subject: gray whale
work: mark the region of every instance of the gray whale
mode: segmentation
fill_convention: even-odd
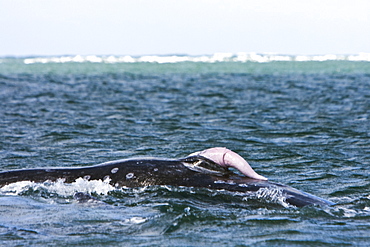
[[[79,178],[83,178],[87,180],[104,180],[108,179],[110,184],[116,187],[139,187],[157,185],[164,185],[181,186],[201,188],[206,188],[214,190],[225,190],[233,192],[256,192],[262,189],[278,189],[285,198],[286,202],[297,207],[301,207],[311,205],[324,205],[331,206],[335,203],[298,190],[288,186],[264,180],[249,178],[238,174],[218,164],[211,160],[200,155],[193,155],[182,159],[130,159],[113,161],[94,166],[74,168],[59,168],[33,169],[13,170],[0,172],[0,187],[16,182],[23,181],[43,182],[48,181],[55,181],[59,179],[63,179],[65,183],[71,183]]]

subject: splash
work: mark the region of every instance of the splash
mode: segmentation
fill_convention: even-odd
[[[10,184],[0,188],[0,193],[3,195],[18,195],[23,193],[31,189],[34,190],[45,190],[51,193],[57,194],[61,196],[71,196],[78,192],[89,193],[87,194],[95,193],[101,195],[107,195],[111,191],[117,189],[108,183],[111,181],[108,177],[104,180],[87,180],[82,178],[78,178],[75,182],[69,183],[64,183],[64,179],[60,179],[55,182],[51,182],[37,183],[29,181],[22,181]]]
[[[247,201],[249,199],[254,199],[265,200],[272,203],[276,203],[281,205],[286,208],[292,207],[292,205],[286,202],[286,197],[283,193],[283,190],[279,188],[275,187],[270,187],[268,188],[261,188],[257,191],[255,193],[251,194],[247,197],[243,197],[245,198],[243,200]]]

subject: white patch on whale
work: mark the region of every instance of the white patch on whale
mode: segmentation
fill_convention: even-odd
[[[115,167],[117,168],[113,168],[111,171],[112,174],[114,174],[118,172],[119,168]]]

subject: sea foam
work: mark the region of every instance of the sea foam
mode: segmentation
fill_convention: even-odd
[[[104,56],[90,55],[84,56],[80,55],[70,56],[36,57],[23,59],[23,64],[48,63],[83,63],[87,62],[94,63],[105,63],[109,64],[116,63],[169,63],[192,62],[212,63],[221,62],[255,62],[262,63],[278,61],[293,61],[297,62],[318,61],[370,61],[370,53],[363,53],[348,55],[327,54],[323,55],[286,55],[271,53],[254,53],[241,52],[237,53],[217,53],[210,55],[193,56],[185,55],[156,55],[134,56],[125,55],[123,56]]]
[[[81,192],[90,194],[95,193],[101,195],[107,195],[111,191],[117,189],[109,184],[109,178],[102,180],[87,180],[82,178],[78,178],[75,182],[69,183],[64,183],[64,179],[60,179],[54,182],[49,182],[49,181],[42,183],[37,183],[29,181],[22,181],[9,184],[0,188],[0,194],[5,195],[18,195],[27,191],[30,189],[35,190],[47,190],[48,192],[57,194],[61,196],[73,196],[77,192]]]

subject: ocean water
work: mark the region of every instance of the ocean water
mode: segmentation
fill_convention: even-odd
[[[69,167],[93,165],[112,160],[148,156],[171,158],[179,158],[206,148],[220,146],[229,148],[243,156],[257,172],[273,181],[278,182],[335,202],[336,206],[295,208],[270,198],[258,197],[250,198],[244,195],[222,191],[165,186],[113,189],[103,181],[89,182],[79,180],[72,184],[19,182],[0,189],[0,242],[2,246],[370,246],[370,61],[368,54],[348,56],[286,56],[247,54],[216,54],[211,56],[190,57],[185,55],[132,57],[124,56],[79,56],[8,58],[0,58],[0,170],[43,167]],[[97,200],[81,204],[72,197],[75,192],[91,193]]]

